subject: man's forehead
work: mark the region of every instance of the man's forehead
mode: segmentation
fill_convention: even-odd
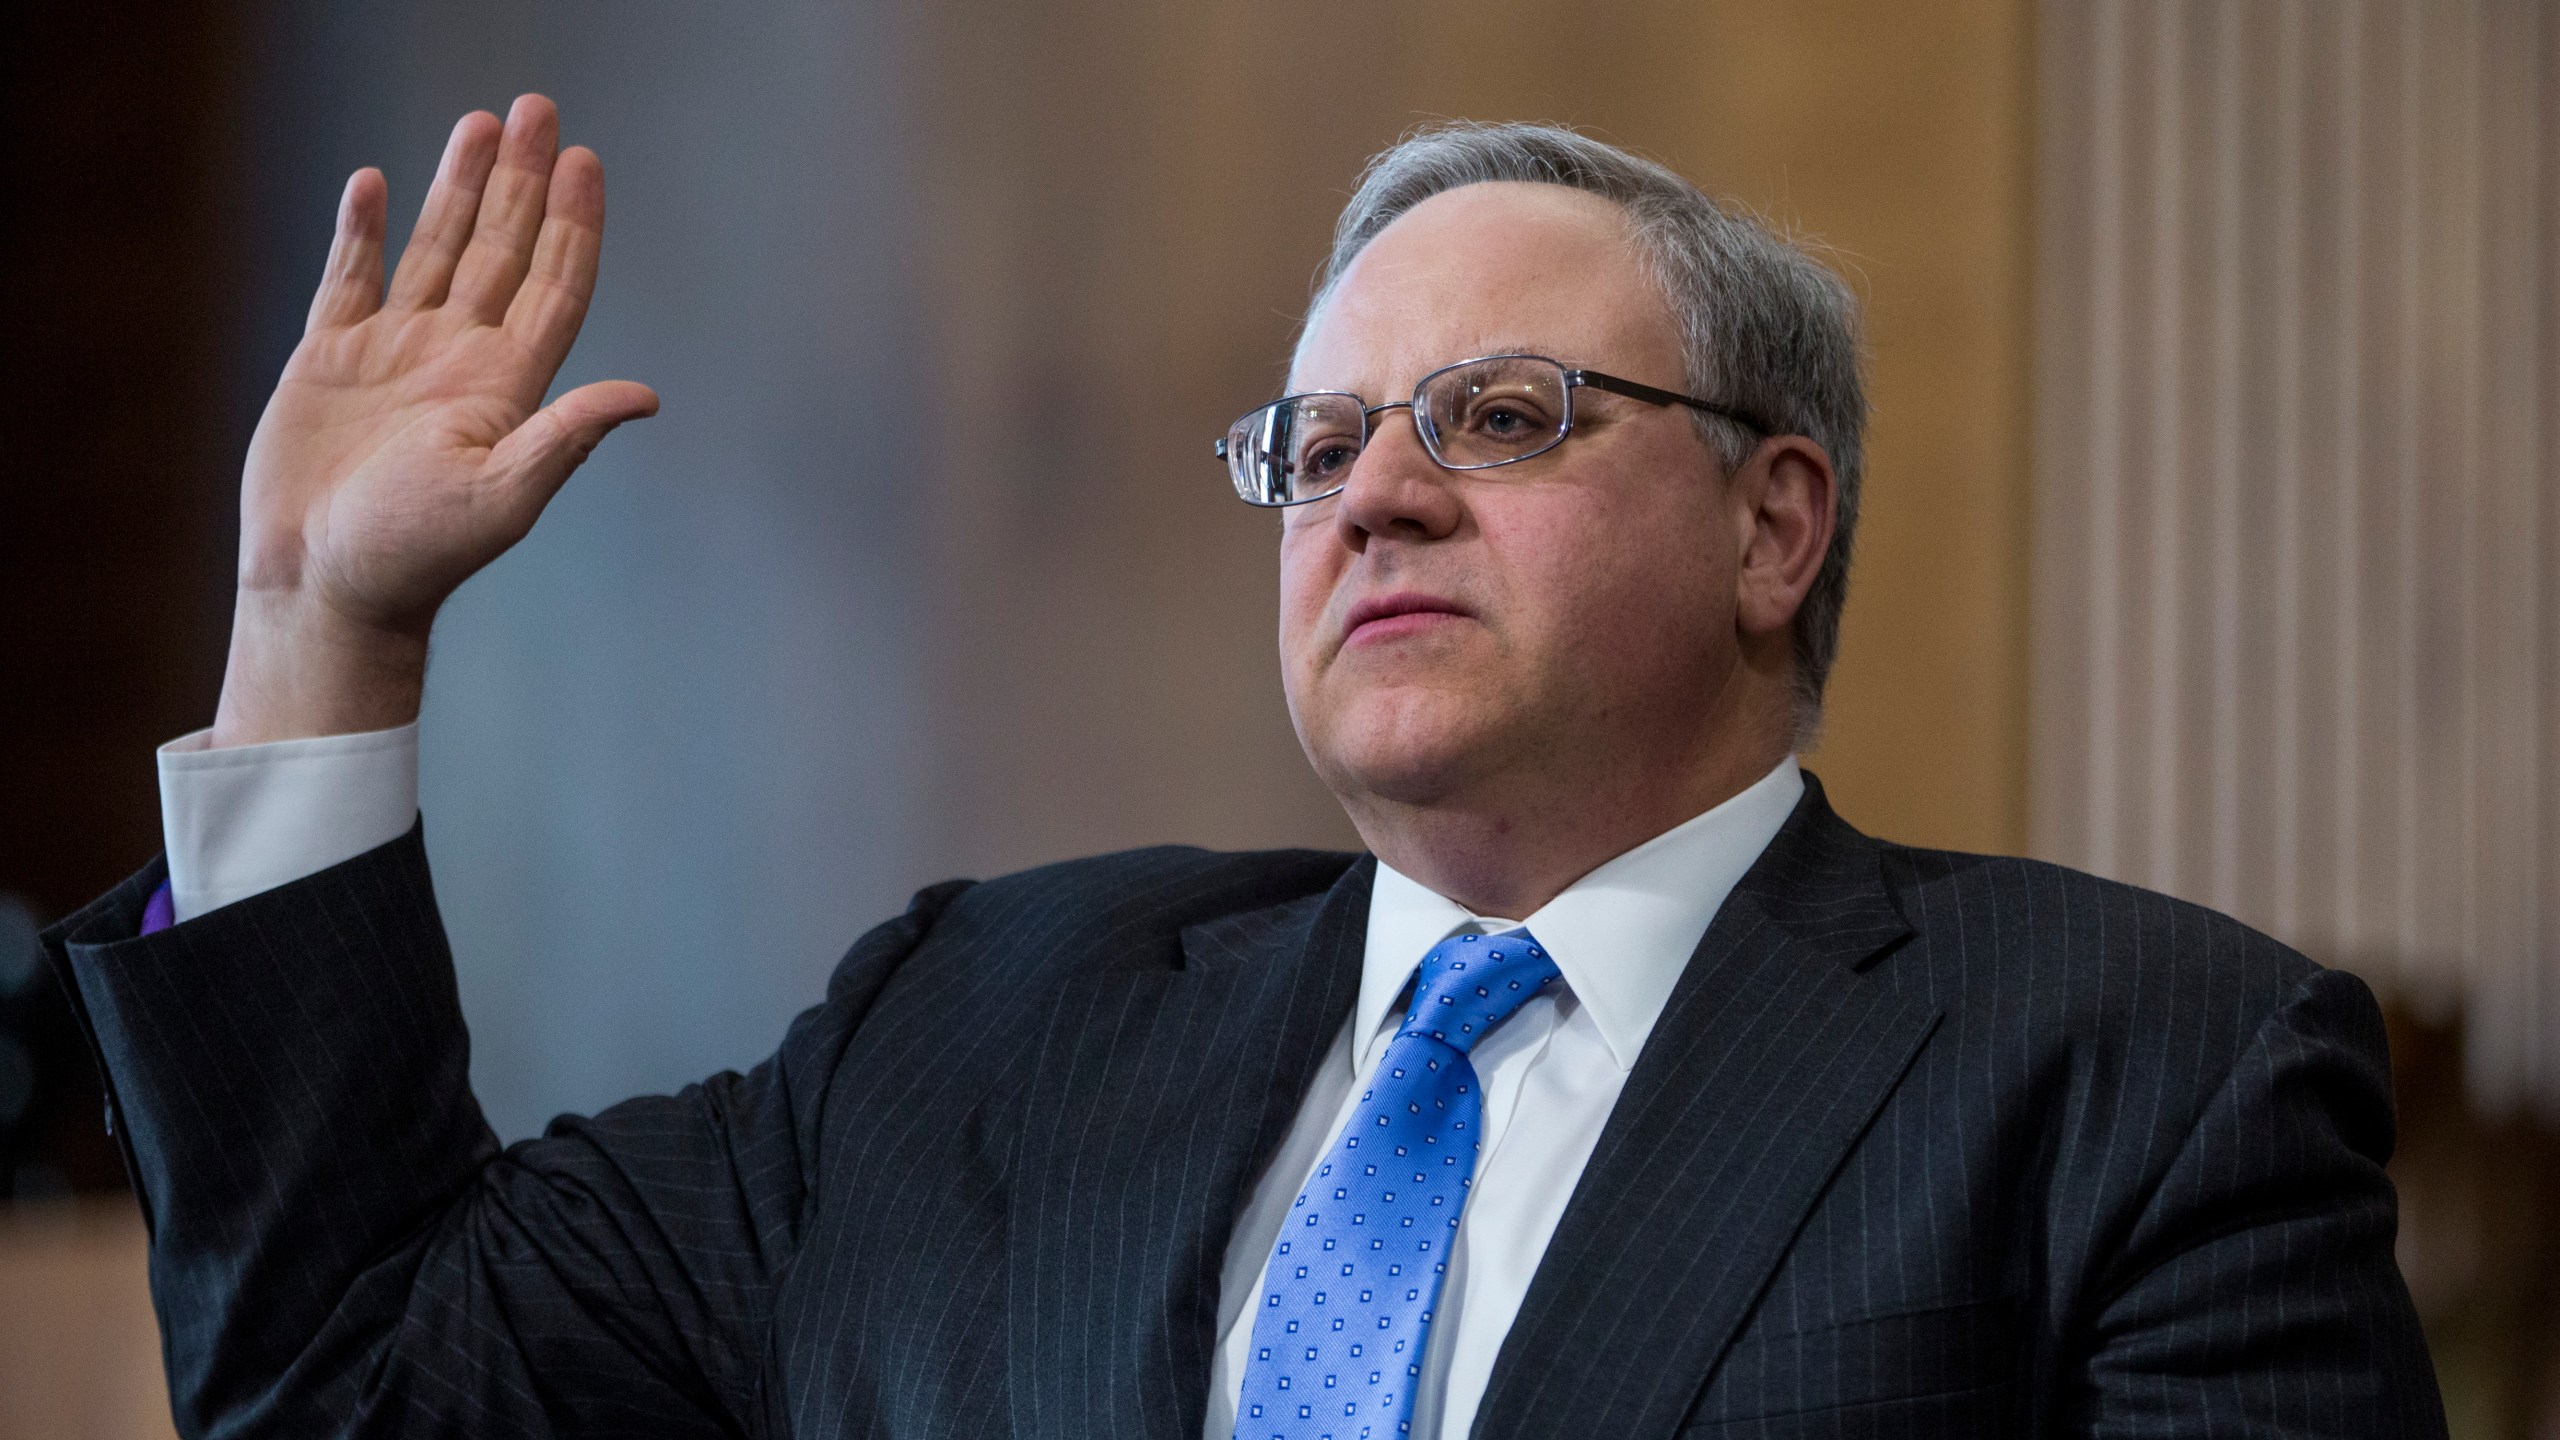
[[[1408,386],[1431,368],[1476,355],[1526,351],[1602,368],[1677,360],[1678,331],[1619,207],[1600,197],[1554,185],[1497,182],[1464,187],[1426,199],[1388,226],[1357,256],[1310,322],[1292,365],[1290,389],[1389,390]]]

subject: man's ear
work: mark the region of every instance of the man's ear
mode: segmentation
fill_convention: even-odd
[[[1734,476],[1736,500],[1743,506],[1742,553],[1737,579],[1737,624],[1745,635],[1765,635],[1786,630],[1817,577],[1836,528],[1837,479],[1828,452],[1810,438],[1788,435],[1766,438]]]

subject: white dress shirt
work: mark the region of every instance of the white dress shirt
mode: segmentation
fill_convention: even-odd
[[[1484,1149],[1463,1213],[1427,1344],[1412,1434],[1427,1440],[1467,1435],[1499,1351],[1555,1228],[1645,1041],[1717,909],[1792,812],[1804,785],[1791,755],[1758,782],[1716,807],[1603,864],[1523,921],[1476,916],[1381,863],[1376,870],[1358,1002],[1319,1069],[1283,1144],[1257,1182],[1231,1233],[1221,1277],[1220,1330],[1203,1430],[1206,1440],[1230,1440],[1251,1341],[1254,1296],[1286,1212],[1349,1116],[1359,1090],[1392,1039],[1419,959],[1450,934],[1527,926],[1558,966],[1564,983],[1528,1003],[1470,1054],[1483,1086]],[[350,859],[406,832],[417,815],[417,725],[390,730],[208,751],[202,731],[161,748],[159,768],[173,907],[180,921]]]
[[[170,742],[157,751],[165,849],[174,917],[181,921],[329,868],[399,837],[413,826],[418,812],[418,725],[414,722],[392,729],[215,749],[207,748],[210,731],[200,731]]]

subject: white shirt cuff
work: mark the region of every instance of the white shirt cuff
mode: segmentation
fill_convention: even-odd
[[[207,730],[164,744],[157,753],[165,845],[174,915],[179,922],[308,876],[400,837],[413,826],[418,810],[418,725],[414,722],[393,729],[210,749]]]

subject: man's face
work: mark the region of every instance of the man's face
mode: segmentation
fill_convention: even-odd
[[[1406,411],[1386,411],[1339,495],[1285,511],[1281,573],[1283,676],[1295,726],[1317,770],[1358,818],[1367,798],[1407,805],[1507,803],[1502,797],[1575,784],[1601,766],[1678,766],[1699,752],[1706,714],[1738,662],[1735,586],[1744,524],[1689,413],[1584,388],[1574,392],[1574,432],[1547,454],[1496,469],[1452,473],[1430,460]],[[1443,193],[1413,208],[1370,242],[1311,323],[1287,388],[1356,392],[1369,404],[1408,399],[1419,377],[1454,361],[1492,353],[1532,353],[1669,389],[1686,389],[1679,333],[1617,206],[1559,186],[1491,182]]]

